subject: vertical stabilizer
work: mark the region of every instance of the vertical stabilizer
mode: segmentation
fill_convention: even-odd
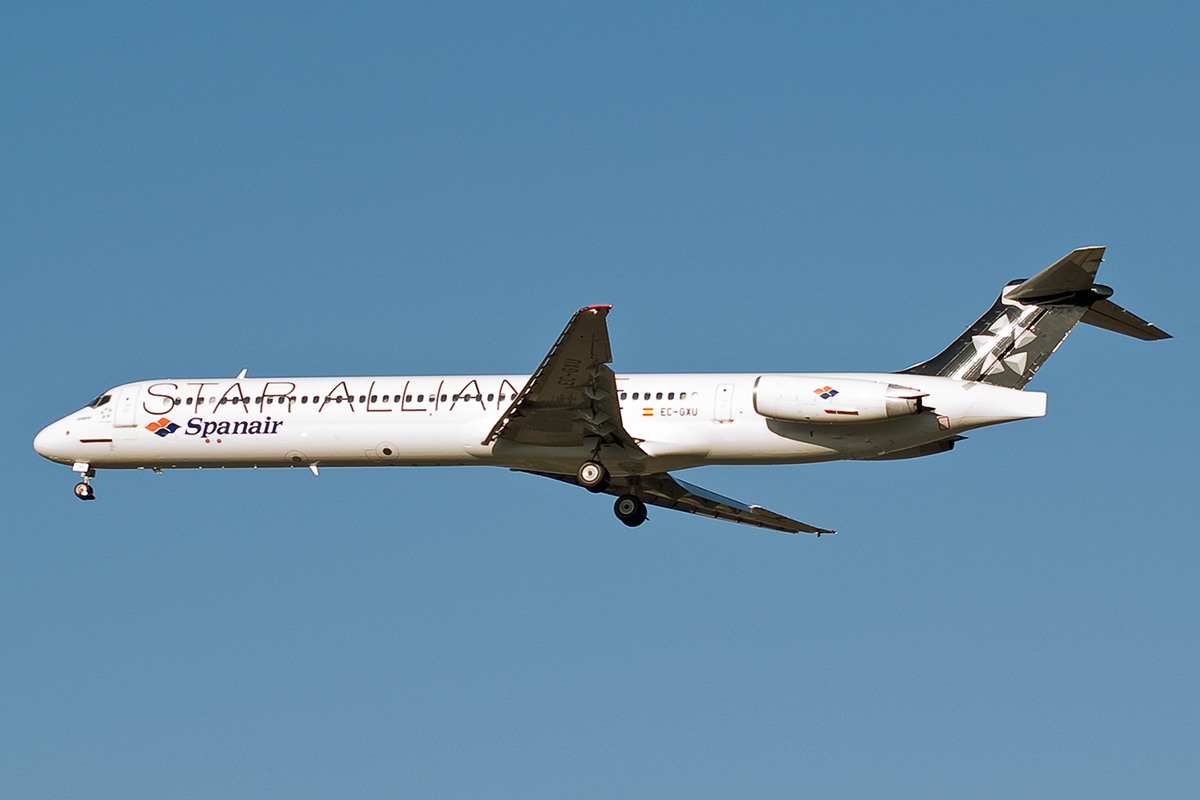
[[[1058,347],[1079,321],[1147,340],[1171,337],[1108,300],[1113,290],[1094,282],[1105,247],[1087,247],[1076,250],[1031,278],[1009,283],[991,308],[948,347],[933,358],[904,370],[900,374],[934,375],[1019,389],[1025,386],[1037,370]]]

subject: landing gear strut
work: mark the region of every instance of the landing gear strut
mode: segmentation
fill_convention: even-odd
[[[602,492],[609,486],[609,474],[607,469],[600,463],[593,461],[588,461],[580,466],[577,476],[578,484],[592,492],[597,493]]]
[[[632,527],[638,526],[645,522],[647,518],[646,506],[640,499],[633,495],[627,494],[619,497],[614,504],[614,512],[620,521],[626,525]]]
[[[95,470],[90,468],[86,463],[76,463],[72,469],[81,474],[82,481],[74,487],[74,493],[80,500],[95,500],[95,495],[94,490],[90,483],[90,479],[95,476]]]

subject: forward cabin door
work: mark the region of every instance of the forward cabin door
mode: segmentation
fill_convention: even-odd
[[[717,389],[714,406],[714,421],[720,423],[730,422],[733,420],[732,407],[732,401],[734,388],[734,384],[719,384]]]
[[[137,400],[140,392],[140,385],[131,385],[120,388],[118,395],[113,420],[114,427],[134,427],[136,423]]]

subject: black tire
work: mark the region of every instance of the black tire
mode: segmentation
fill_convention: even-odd
[[[94,491],[90,485],[81,481],[75,487],[74,492],[77,497],[82,500],[93,500],[95,496]]]
[[[634,495],[626,494],[619,496],[614,505],[614,513],[621,522],[630,527],[637,527],[646,521],[647,517],[646,505]]]
[[[577,482],[586,489],[595,493],[603,492],[609,486],[609,474],[606,468],[598,462],[588,461],[581,465],[577,474]]]

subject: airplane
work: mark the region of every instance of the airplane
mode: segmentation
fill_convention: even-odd
[[[81,474],[74,494],[84,501],[96,498],[91,481],[97,469],[306,468],[318,476],[320,467],[490,465],[543,476],[615,496],[614,513],[628,527],[643,524],[652,505],[783,532],[822,534],[835,532],[705,490],[670,473],[703,465],[790,464],[844,460],[900,460],[947,452],[971,429],[1045,415],[1046,394],[1022,390],[1079,321],[1147,341],[1172,337],[1109,300],[1113,289],[1094,282],[1105,247],[1078,248],[1029,279],[1011,281],[982,316],[937,356],[891,373],[620,374],[612,371],[606,305],[586,306],[575,313],[532,375],[288,378],[228,378],[148,380],[119,385],[39,432],[32,443],[36,452]]]

